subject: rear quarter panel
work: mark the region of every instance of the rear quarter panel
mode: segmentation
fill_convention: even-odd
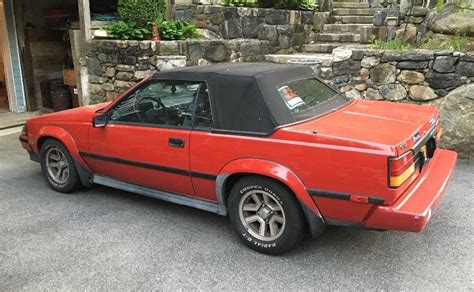
[[[191,167],[192,171],[214,174],[221,174],[226,164],[238,159],[260,159],[272,161],[284,166],[297,175],[307,189],[311,188],[316,189],[382,197],[391,195],[387,192],[387,149],[383,148],[375,149],[364,149],[348,146],[331,146],[321,143],[324,138],[317,135],[310,136],[303,134],[290,133],[284,130],[279,130],[270,137],[255,137],[213,133],[201,131],[193,131],[191,137]],[[373,205],[322,198],[315,198],[318,208],[325,217],[350,221],[361,221]],[[201,180],[199,184],[201,188],[196,188],[196,195],[214,194],[210,199],[215,199],[214,182]]]

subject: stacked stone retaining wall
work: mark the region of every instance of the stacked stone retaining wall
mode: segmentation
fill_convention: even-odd
[[[232,40],[195,40],[154,42],[150,41],[92,41],[88,44],[86,62],[88,71],[89,101],[84,102],[90,104],[113,100],[122,93],[145,77],[157,71],[186,66],[223,62],[254,62],[263,61],[269,50],[268,41],[240,39]]]
[[[316,13],[311,11],[282,10],[261,8],[233,7],[216,5],[176,5],[175,18],[184,20],[193,23],[199,28],[209,30],[224,39],[236,39],[240,38],[266,40],[269,41],[271,52],[294,52],[301,51],[303,45],[308,43],[313,39],[312,34],[315,31],[319,31],[329,15],[329,12]]]

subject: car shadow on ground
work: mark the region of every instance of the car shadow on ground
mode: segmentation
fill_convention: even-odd
[[[256,253],[249,249],[241,242],[235,233],[227,217],[215,214],[205,211],[152,198],[104,186],[92,186],[81,191],[81,195],[88,195],[93,193],[93,197],[116,202],[123,204],[130,204],[130,207],[137,208],[146,213],[155,213],[166,216],[168,220],[172,221],[181,226],[183,231],[178,230],[175,232],[187,232],[191,229],[206,231],[212,229],[214,233],[220,233],[230,240],[229,244],[236,244],[243,248],[244,251],[251,253]],[[351,252],[355,249],[366,248],[367,240],[367,235],[374,238],[383,238],[383,234],[388,234],[388,232],[374,231],[355,227],[327,226],[323,234],[318,238],[312,238],[309,232],[298,247],[284,255],[298,257],[309,253],[313,253],[320,249],[337,251],[339,253],[346,251]]]

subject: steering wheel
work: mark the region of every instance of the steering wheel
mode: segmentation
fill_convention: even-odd
[[[135,105],[135,108],[138,119],[143,123],[147,123],[149,122],[143,112],[139,109],[139,105],[145,102],[142,101],[150,100],[153,105],[153,111],[157,111],[161,108],[165,116],[167,115],[167,109],[165,105],[163,103],[160,98],[148,96],[146,96],[137,101]]]

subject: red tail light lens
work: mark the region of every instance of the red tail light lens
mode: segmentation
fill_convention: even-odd
[[[394,158],[389,158],[389,187],[398,187],[404,183],[415,171],[415,166],[414,155],[412,151],[410,151],[401,156]]]

